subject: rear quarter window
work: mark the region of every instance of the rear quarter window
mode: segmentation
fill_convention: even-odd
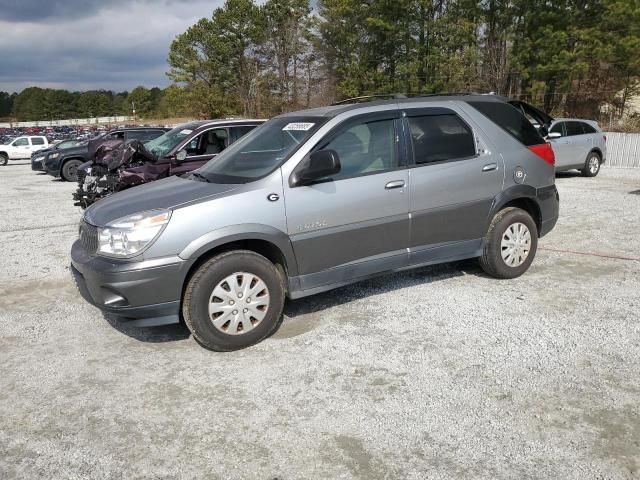
[[[471,101],[467,103],[477,110],[520,142],[526,146],[544,144],[545,142],[531,122],[517,109],[509,104],[496,101]]]
[[[582,125],[584,133],[587,134],[597,133],[597,131],[594,127],[589,124],[582,122]]]

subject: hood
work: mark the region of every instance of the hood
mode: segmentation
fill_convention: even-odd
[[[171,209],[184,204],[204,200],[236,189],[239,185],[229,184],[218,184],[189,180],[175,176],[126,190],[110,196],[94,204],[85,211],[84,218],[90,224],[101,227],[119,218],[141,212],[160,208]]]
[[[64,155],[65,156],[71,154],[83,154],[87,153],[88,149],[87,145],[83,145],[85,146],[76,146],[68,148],[62,149],[58,149],[57,151],[60,155]]]

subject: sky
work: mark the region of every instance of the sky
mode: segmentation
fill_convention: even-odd
[[[118,91],[130,90],[137,85],[166,87],[170,82],[165,74],[168,70],[167,57],[171,41],[202,17],[210,17],[214,9],[223,4],[223,0],[0,0],[0,91],[14,92],[30,86],[76,90],[104,89]]]

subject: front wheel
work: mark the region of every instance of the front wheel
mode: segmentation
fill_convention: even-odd
[[[186,324],[196,340],[205,347],[217,351],[230,351],[248,347],[261,341],[274,332],[280,325],[285,297],[285,290],[283,278],[274,264],[264,257],[252,251],[238,250],[221,254],[209,260],[197,269],[188,282],[183,299],[182,312]]]
[[[62,168],[61,174],[61,178],[67,181],[73,182],[77,182],[78,179],[77,172],[78,167],[83,163],[79,160],[70,160],[65,162]]]
[[[594,177],[598,174],[600,170],[601,164],[600,156],[595,152],[591,152],[588,156],[585,162],[585,165],[581,172],[583,176],[588,177]]]
[[[494,216],[486,236],[482,255],[480,259],[481,266],[486,273],[496,278],[509,279],[518,277],[528,270],[535,256],[537,249],[538,233],[536,225],[531,216],[524,210],[513,207],[509,207],[500,211]]]
[[[3,166],[7,165],[8,161],[8,157],[6,154],[2,153],[1,155],[0,153],[0,166]]]

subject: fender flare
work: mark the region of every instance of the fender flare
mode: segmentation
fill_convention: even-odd
[[[515,200],[526,199],[532,201],[535,205],[538,211],[538,218],[534,219],[540,228],[539,224],[542,220],[541,215],[541,210],[538,198],[538,191],[536,188],[529,185],[513,185],[500,192],[494,199],[491,207],[489,216],[487,220],[486,229],[488,229],[491,222],[496,213],[502,209],[507,204]]]
[[[287,272],[289,276],[294,276],[298,274],[297,262],[289,236],[284,232],[271,226],[260,224],[241,224],[220,228],[203,235],[189,243],[177,256],[185,260],[195,260],[213,249],[226,244],[241,241],[258,240],[268,242],[277,248],[282,255],[286,263]]]

